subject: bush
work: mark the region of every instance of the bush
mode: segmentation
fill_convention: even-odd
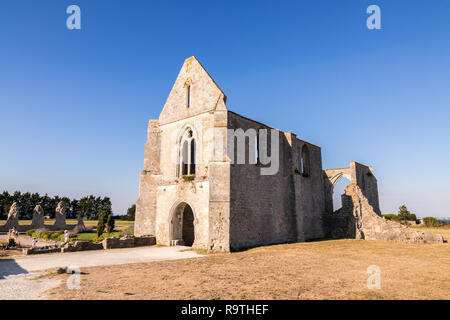
[[[52,232],[50,231],[46,231],[42,233],[41,237],[44,239],[49,239],[51,236]]]
[[[107,219],[106,226],[106,230],[108,234],[109,234],[113,232],[115,227],[115,223],[114,216],[111,214],[109,214]]]
[[[398,216],[395,214],[383,214],[382,217],[388,220],[396,221],[399,220]]]
[[[42,231],[36,230],[33,234],[34,237],[41,238],[42,236]]]
[[[59,240],[61,237],[63,233],[63,231],[55,231],[57,232],[52,232],[49,238],[53,240]]]
[[[195,180],[195,175],[183,175],[182,178],[185,182],[191,182]]]
[[[100,213],[100,214],[97,226],[97,236],[100,237],[101,237],[105,230],[106,224],[109,214],[109,212],[105,210]]]
[[[406,205],[403,205],[399,207],[398,215],[399,219],[399,220],[406,221],[416,221],[417,219],[416,215],[411,213],[407,208]]]
[[[34,236],[32,235],[37,231],[35,229],[31,229],[27,231],[26,230],[26,235],[32,237],[30,236]]]
[[[92,242],[99,242],[103,241],[103,237],[97,237],[93,239]]]
[[[425,226],[430,227],[436,227],[440,226],[440,224],[438,220],[436,218],[432,217],[427,217],[423,219],[423,221],[425,225]]]

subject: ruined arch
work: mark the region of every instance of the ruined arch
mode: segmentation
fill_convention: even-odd
[[[343,177],[349,180],[351,184],[357,185],[362,191],[363,195],[367,197],[375,212],[380,215],[381,213],[379,206],[377,180],[374,175],[372,167],[368,166],[352,161],[348,168],[341,168],[324,170],[324,177],[326,204],[326,212],[331,213],[333,212],[333,192],[336,185]]]
[[[193,246],[195,242],[196,238],[196,228],[197,222],[196,215],[192,206],[188,203],[184,201],[177,201],[173,206],[170,213],[169,218],[169,239],[171,245],[178,245]]]
[[[336,176],[333,183],[332,194],[333,207],[333,211],[335,211],[341,208],[342,206],[342,196],[345,192],[345,188],[350,184],[351,184],[351,178],[349,175],[345,174],[341,174]]]

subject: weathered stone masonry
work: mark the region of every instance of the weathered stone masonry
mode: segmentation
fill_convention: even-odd
[[[140,189],[136,211],[135,236],[154,235],[158,244],[169,245],[186,244],[198,248],[227,251],[268,244],[303,241],[325,237],[342,225],[333,213],[332,196],[335,183],[344,176],[357,186],[377,216],[381,214],[378,197],[378,187],[372,168],[352,161],[349,168],[323,170],[321,148],[298,138],[294,133],[281,131],[242,116],[227,109],[226,96],[197,60],[193,56],[185,61],[158,119],[150,120],[145,147],[144,167],[140,175]],[[279,146],[279,168],[275,175],[260,175],[262,164],[238,164],[236,160],[236,150],[232,153],[228,146],[230,142],[226,132],[230,130],[277,130]],[[343,237],[349,235],[348,230],[333,232]],[[245,140],[246,148],[250,152],[250,138]]]

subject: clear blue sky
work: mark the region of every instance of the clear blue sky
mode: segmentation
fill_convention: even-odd
[[[381,205],[383,213],[396,212],[399,205],[404,204],[419,216],[449,216],[450,146],[450,0],[420,1],[230,1],[115,1],[53,0],[28,1],[17,0],[0,2],[0,149],[0,190],[17,190],[79,197],[90,194],[112,197],[114,213],[121,214],[138,198],[139,173],[143,165],[143,155],[148,119],[158,117],[180,68],[186,58],[195,55],[228,96],[228,106],[231,110],[286,131],[296,132],[299,137],[322,147],[324,168],[346,167],[352,160],[373,166],[379,183]],[[69,31],[66,27],[66,8],[71,4],[80,5],[82,12],[82,31]],[[381,7],[382,30],[367,30],[365,10],[372,3]]]

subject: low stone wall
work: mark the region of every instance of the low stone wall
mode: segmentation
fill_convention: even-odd
[[[382,218],[373,209],[359,187],[355,184],[350,184],[346,189],[345,193],[342,197],[342,208],[333,214],[326,216],[326,220],[327,236],[333,238],[348,238],[372,240],[383,240],[418,243],[441,243],[445,241],[442,235],[424,231],[417,231],[409,228],[399,223]]]
[[[103,244],[102,244],[104,249],[124,248],[129,248],[134,247],[134,239],[130,238],[122,239],[112,238],[108,238],[103,240]]]
[[[49,246],[47,247],[39,247],[23,249],[23,254],[26,255],[40,254],[49,253],[56,253],[61,252],[61,248],[57,246]]]
[[[103,245],[102,243],[98,243],[87,241],[74,241],[74,242],[66,244],[62,249],[61,247],[61,252],[73,252],[80,251],[95,250],[99,250],[103,249]]]
[[[155,245],[156,243],[156,238],[151,236],[142,237],[126,236],[120,239],[114,238],[103,239],[103,248],[105,249],[124,248],[128,248],[142,246],[148,246]]]
[[[141,237],[134,237],[135,243],[135,247],[142,246],[149,246],[156,245],[156,237],[152,236],[143,236]]]
[[[66,244],[60,244],[53,246],[37,247],[33,248],[23,249],[23,253],[26,255],[61,252],[63,253],[68,252],[73,252],[91,250],[116,249],[117,248],[129,248],[143,246],[151,246],[156,244],[156,238],[153,236],[138,237],[130,236],[126,236],[119,239],[115,238],[111,238],[105,239],[101,242],[96,243],[88,241],[76,241]]]

